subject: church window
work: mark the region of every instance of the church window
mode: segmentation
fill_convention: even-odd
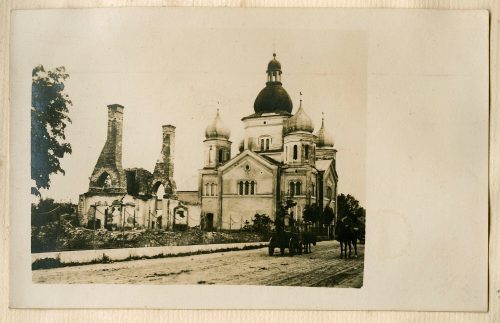
[[[224,153],[223,149],[220,149],[219,152],[218,156],[219,160],[219,163],[222,163],[224,160]]]
[[[264,139],[261,139],[261,151],[264,151]]]
[[[298,156],[298,149],[297,145],[294,145],[293,148],[293,159],[296,160],[297,160]]]
[[[305,148],[305,158],[306,160],[309,159],[309,145],[305,145],[304,150]]]
[[[289,194],[290,196],[301,195],[302,193],[302,186],[300,181],[293,181],[289,182]]]
[[[270,140],[268,137],[266,140],[266,150],[269,150],[270,146]]]
[[[238,183],[238,191],[239,195],[255,195],[256,193],[256,189],[257,183],[254,181],[241,181],[239,182]]]
[[[287,161],[288,157],[288,146],[285,146],[285,161]]]
[[[212,161],[211,162],[212,151],[212,146],[209,147],[208,162],[211,163]]]

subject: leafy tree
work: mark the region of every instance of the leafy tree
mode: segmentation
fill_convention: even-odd
[[[46,71],[41,64],[33,69],[32,74],[31,130],[31,177],[35,182],[35,186],[31,188],[32,195],[40,196],[39,189],[44,188],[48,189],[50,186],[50,175],[57,173],[65,174],[60,164],[60,160],[67,153],[71,154],[72,151],[70,143],[65,142],[65,128],[70,121],[68,108],[72,106],[72,102],[64,91],[64,82],[69,76],[65,71],[65,67],[58,67],[52,70]]]
[[[364,208],[361,207],[359,202],[351,195],[340,194],[338,197],[338,205],[337,203],[338,211],[338,221],[346,217],[348,220],[359,228],[361,236],[364,237],[366,212]]]
[[[308,205],[304,208],[303,214],[303,218],[305,222],[317,223],[319,221],[322,216],[322,211],[320,207],[315,203],[314,204]]]
[[[323,224],[327,225],[331,224],[334,219],[334,212],[332,208],[328,206],[327,206],[323,212],[320,221]]]
[[[52,199],[48,198],[46,199],[42,199],[36,204],[31,204],[31,215],[32,217],[31,224],[36,226],[43,225],[53,221],[58,221],[62,215],[63,216],[75,215],[76,206],[70,203],[66,203],[56,202]]]
[[[253,224],[252,227],[253,231],[258,233],[265,234],[269,233],[271,229],[271,225],[273,222],[270,217],[264,214],[260,215],[255,213],[253,221],[252,219]]]

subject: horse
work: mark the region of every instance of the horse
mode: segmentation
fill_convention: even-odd
[[[315,246],[316,246],[317,239],[315,235],[309,232],[303,232],[302,235],[302,242],[304,250],[304,253],[311,253],[312,251],[311,244]]]
[[[336,225],[335,230],[336,236],[336,240],[340,242],[341,253],[340,256],[342,258],[351,258],[351,247],[355,248],[354,249],[354,257],[357,257],[357,241],[359,233],[359,228],[347,217],[343,217]],[[347,257],[347,247],[349,250],[349,254]]]

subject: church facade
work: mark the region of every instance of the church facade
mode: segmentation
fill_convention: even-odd
[[[230,129],[224,125],[218,110],[213,121],[206,127],[204,145],[204,167],[199,170],[199,193],[201,205],[202,228],[211,229],[238,229],[247,221],[251,222],[255,214],[265,214],[275,219],[277,208],[287,200],[293,200],[296,204],[289,212],[294,221],[301,222],[305,206],[315,204],[324,209],[328,207],[336,210],[338,176],[336,170],[336,151],[333,140],[325,128],[324,117],[318,131],[314,132],[313,122],[306,112],[301,100],[296,113],[292,114],[293,107],[292,100],[282,85],[281,79],[282,71],[280,62],[274,58],[268,63],[266,85],[257,96],[254,103],[254,113],[242,118],[245,136],[239,145],[239,152],[233,158],[231,152]]]

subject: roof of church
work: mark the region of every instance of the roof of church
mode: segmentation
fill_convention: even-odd
[[[289,95],[286,90],[282,87],[281,83],[275,82],[268,82],[265,88],[262,89],[256,98],[254,104],[254,110],[256,114],[268,113],[275,112],[275,113],[282,112],[286,112],[291,113],[293,108],[293,104]]]
[[[304,110],[302,106],[302,100],[301,98],[299,108],[295,115],[294,115],[288,119],[284,127],[284,133],[286,134],[297,131],[303,131],[312,133],[314,129],[313,123],[311,119]]]
[[[281,163],[271,157],[270,157],[266,155],[258,154],[262,157],[271,163],[278,166],[282,164]]]
[[[273,53],[273,58],[268,64],[268,65],[267,71],[280,71],[281,69],[281,65],[279,61],[277,60],[276,59],[276,53]]]
[[[318,169],[320,171],[326,171],[330,166],[333,161],[334,160],[331,159],[327,160],[317,160],[315,164],[317,170]]]
[[[265,88],[260,91],[254,102],[254,110],[256,114],[276,112],[286,112],[291,113],[293,109],[293,104],[290,97],[287,92],[282,86],[281,80],[271,80],[269,78]],[[278,73],[278,75],[281,75],[281,66],[280,62],[276,60],[276,54],[273,54],[273,59],[268,64],[267,74],[269,75]]]
[[[316,134],[317,138],[317,146],[321,148],[322,147],[333,147],[334,145],[334,140],[332,136],[326,130],[324,124],[324,118],[322,118],[322,123],[320,128]]]
[[[230,135],[230,129],[227,127],[225,125],[222,121],[219,114],[219,109],[217,109],[217,113],[215,118],[214,119],[207,127],[205,131],[205,136],[207,139],[212,138],[222,138],[229,139]]]

